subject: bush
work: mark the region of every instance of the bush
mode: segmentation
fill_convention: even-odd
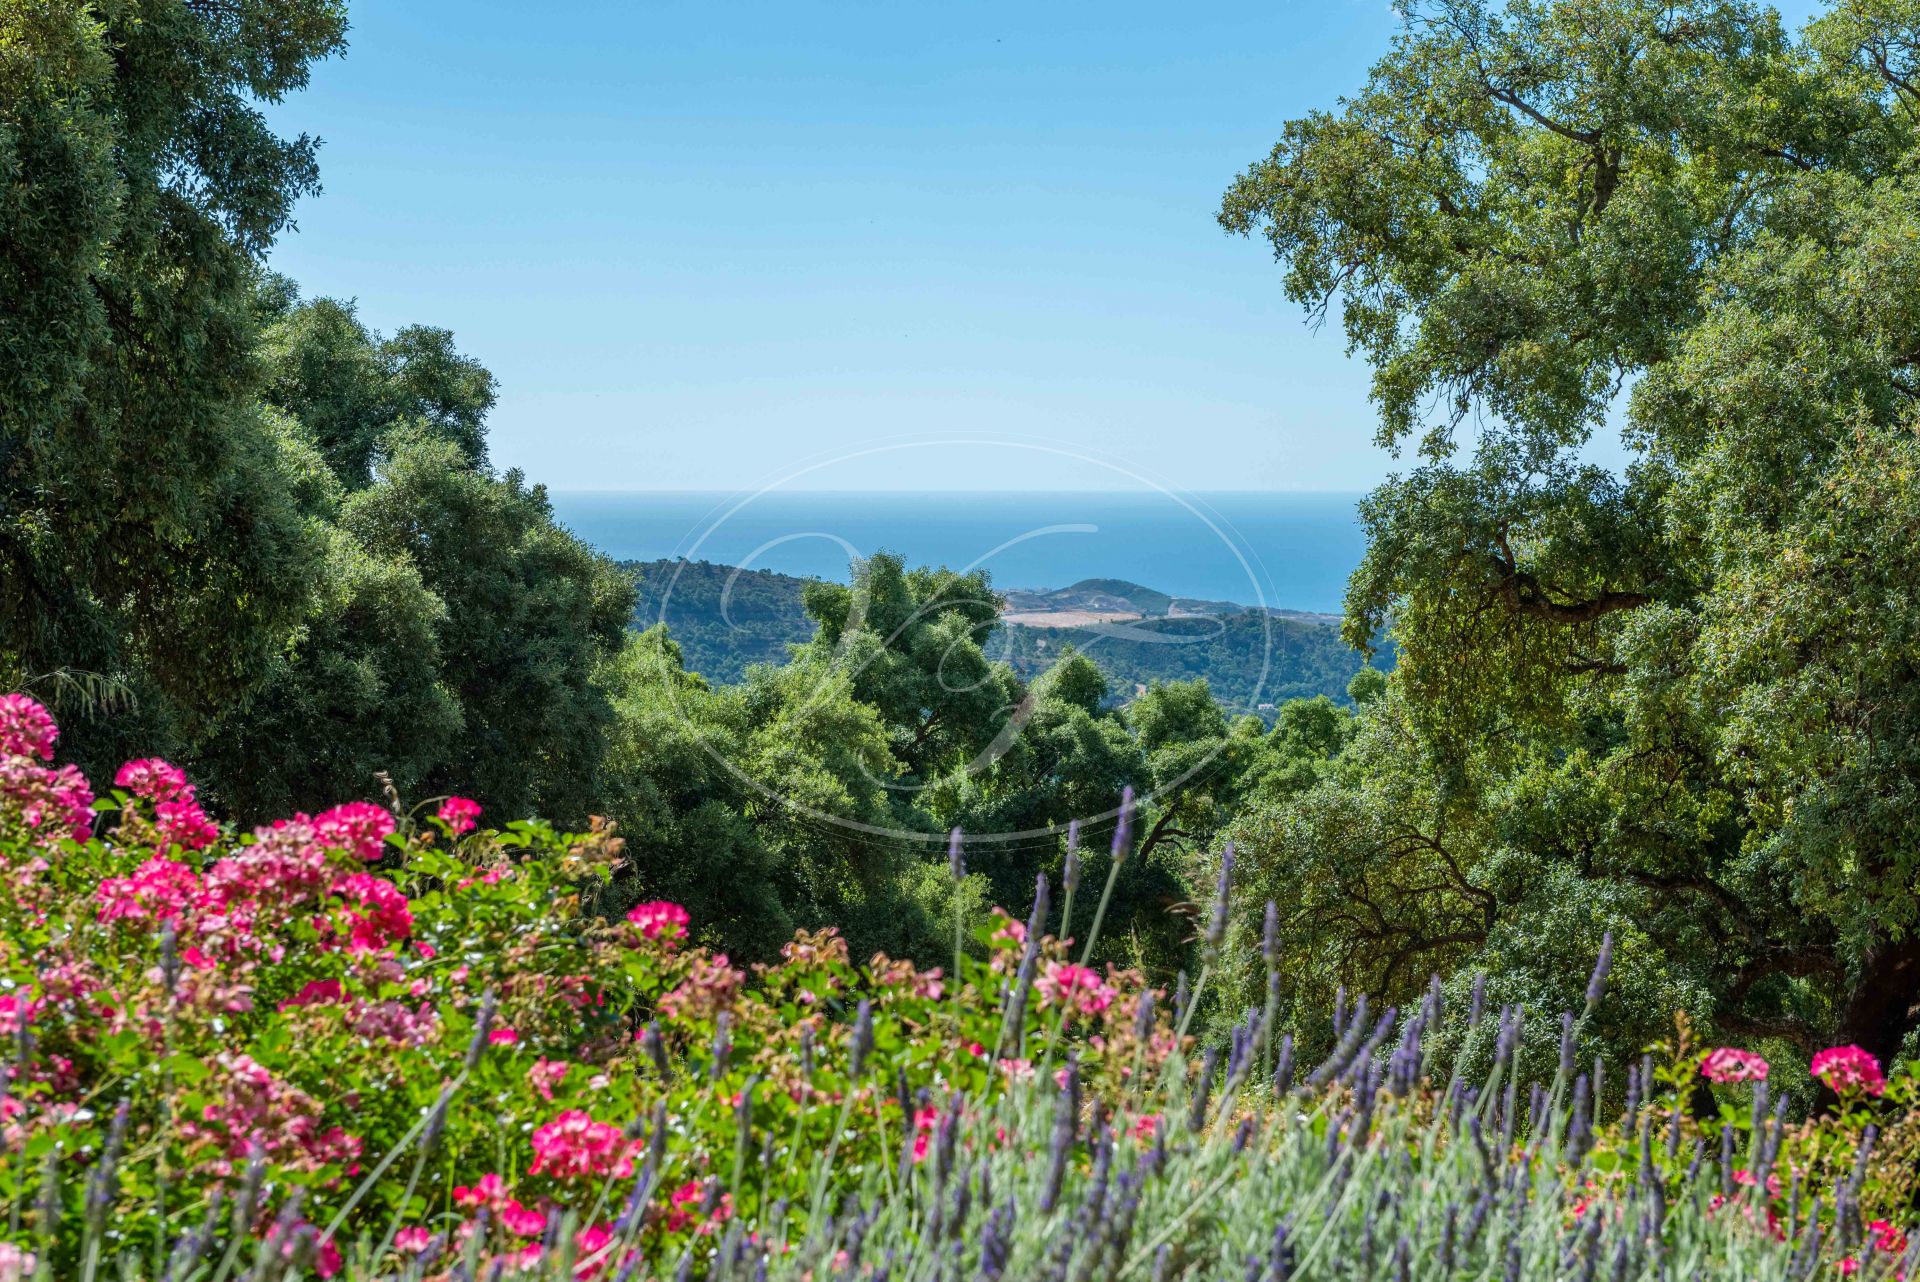
[[[604,824],[570,835],[533,822],[480,832],[474,803],[446,797],[404,814],[359,802],[234,835],[210,824],[181,773],[161,760],[128,762],[100,802],[77,770],[49,765],[57,728],[30,699],[0,699],[0,1029],[12,1046],[0,1108],[0,1278],[479,1277],[945,1278],[1594,1276],[1790,1277],[1837,1262],[1886,1276],[1904,1245],[1894,1214],[1908,1203],[1914,1081],[1844,1047],[1815,1062],[1841,1103],[1798,1124],[1744,1096],[1756,1062],[1684,1044],[1636,1069],[1621,1119],[1595,1128],[1589,1080],[1566,1069],[1524,1109],[1509,1068],[1519,1014],[1503,1012],[1495,1068],[1481,1090],[1447,1080],[1429,1048],[1442,1019],[1438,989],[1407,1021],[1343,1011],[1332,1056],[1295,1080],[1291,1042],[1272,1043],[1259,1011],[1201,1057],[1183,1029],[1194,1002],[1167,1003],[1129,971],[1085,969],[1056,941],[999,912],[956,922],[954,971],[875,957],[857,966],[834,930],[798,933],[776,963],[744,969],[691,942],[686,911],[654,900],[609,923],[580,909],[621,860],[621,838]],[[1687,1109],[1703,1068],[1728,1098],[1718,1114]]]

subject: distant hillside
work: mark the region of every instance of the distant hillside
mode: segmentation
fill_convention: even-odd
[[[817,626],[805,613],[800,600],[806,579],[760,570],[742,570],[703,561],[662,560],[649,562],[622,562],[622,568],[636,573],[640,591],[633,622],[642,629],[663,621],[682,650],[686,666],[720,685],[741,681],[749,665],[762,662],[779,663],[788,657],[788,646],[810,640]]]
[[[1220,702],[1235,711],[1271,712],[1262,706],[1320,694],[1345,701],[1345,686],[1361,665],[1361,657],[1340,640],[1336,615],[1270,609],[1264,621],[1259,611],[1236,603],[1179,598],[1121,579],[1088,579],[1058,590],[1005,589],[1006,624],[986,647],[991,657],[1009,662],[1024,678],[1039,675],[1069,646],[1089,656],[1107,675],[1116,699],[1125,703],[1153,682],[1206,677]],[[791,644],[805,643],[816,630],[800,603],[807,579],[695,561],[623,562],[640,580],[635,627],[651,627],[664,618],[689,667],[717,683],[737,683],[752,663],[785,661]],[[1390,649],[1378,661],[1391,663]]]

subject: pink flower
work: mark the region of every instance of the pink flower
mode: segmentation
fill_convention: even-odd
[[[518,1200],[509,1198],[497,1207],[500,1222],[509,1232],[524,1238],[531,1238],[543,1232],[546,1226],[545,1214],[527,1208]]]
[[[1821,1080],[1837,1092],[1843,1094],[1855,1087],[1876,1098],[1884,1092],[1886,1083],[1879,1064],[1872,1055],[1855,1044],[1824,1050],[1813,1057],[1810,1068],[1812,1076]]]
[[[104,879],[96,889],[95,896],[99,903],[98,920],[105,923],[123,919],[151,920],[156,922],[177,921],[186,908],[201,898],[202,886],[200,876],[186,865],[162,856],[155,856],[142,863],[130,877]]]
[[[193,799],[194,790],[178,767],[158,758],[131,760],[122,765],[115,776],[115,786],[153,803]]]
[[[56,724],[42,704],[20,692],[0,696],[0,754],[51,760],[58,731]]]
[[[671,1195],[672,1210],[667,1221],[668,1232],[678,1232],[692,1222],[706,1199],[706,1187],[701,1181],[695,1180],[679,1186]],[[713,1212],[696,1230],[701,1235],[712,1234],[715,1225],[730,1218],[732,1214],[731,1194],[722,1194]]]
[[[1709,1080],[1720,1083],[1734,1083],[1751,1080],[1766,1080],[1770,1067],[1767,1061],[1756,1053],[1729,1047],[1721,1047],[1708,1054],[1702,1062],[1701,1071]]]
[[[1162,1119],[1158,1113],[1144,1114],[1137,1119],[1132,1129],[1133,1137],[1139,1140],[1148,1141],[1153,1140]]]
[[[34,1276],[37,1268],[37,1256],[32,1252],[8,1242],[0,1242],[0,1282],[24,1282]],[[20,698],[24,696],[7,696],[11,698]]]
[[[344,999],[342,985],[338,979],[311,980],[293,996],[280,1003],[278,1009],[282,1011],[306,1006],[340,1004]]]
[[[648,940],[664,938],[670,944],[684,939],[687,934],[686,928],[691,920],[683,906],[667,901],[652,901],[635,906],[626,916],[626,920],[639,926],[642,934]]]
[[[348,851],[368,862],[378,860],[383,852],[385,839],[395,831],[394,817],[387,811],[368,802],[350,802],[324,812],[312,820],[316,835],[324,845]]]
[[[428,1228],[420,1226],[410,1226],[400,1230],[395,1236],[394,1243],[395,1249],[408,1254],[417,1255],[425,1251],[432,1240],[432,1233]]]
[[[24,754],[0,755],[0,802],[17,813],[28,828],[39,828],[44,824],[61,827],[77,842],[85,842],[92,833],[94,797],[84,776],[71,764],[52,769],[35,765]]]
[[[162,801],[155,806],[155,819],[163,847],[177,844],[186,850],[198,851],[213,843],[219,836],[219,829],[206,815],[196,801],[188,799],[181,801]]]
[[[533,1133],[532,1142],[535,1158],[528,1171],[533,1174],[545,1173],[555,1178],[626,1176],[632,1173],[631,1145],[627,1142],[620,1127],[596,1121],[583,1110],[565,1110]]]
[[[491,1030],[488,1035],[489,1044],[502,1045],[518,1044],[520,1037],[517,1030],[509,1026],[500,1026]]]
[[[1880,1251],[1893,1254],[1903,1253],[1907,1246],[1907,1236],[1901,1229],[1884,1220],[1876,1220],[1868,1223],[1867,1230],[1874,1238],[1875,1247]]]
[[[455,1204],[464,1208],[474,1208],[491,1205],[505,1196],[504,1182],[498,1173],[485,1174],[472,1186],[455,1186],[452,1195]]]
[[[313,1271],[323,1279],[333,1278],[340,1270],[343,1263],[342,1254],[332,1240],[317,1241],[311,1264]],[[318,1238],[319,1231],[315,1226],[302,1222],[293,1233],[288,1233],[281,1245],[281,1254],[285,1257],[293,1257],[298,1245],[294,1234],[304,1231]],[[274,1234],[269,1236],[270,1243],[281,1231],[275,1230]]]
[[[380,877],[365,873],[356,873],[341,879],[334,889],[351,905],[357,905],[362,911],[350,913],[350,952],[380,952],[410,932],[413,922],[408,899],[396,886]]]
[[[528,1073],[528,1079],[534,1090],[546,1101],[551,1103],[553,1099],[553,1088],[563,1080],[571,1066],[566,1060],[551,1060],[541,1059],[535,1063]]]
[[[1044,1005],[1068,1004],[1084,1015],[1093,1015],[1105,1010],[1114,1001],[1115,993],[1091,968],[1068,963],[1049,962],[1036,985]]]
[[[453,796],[446,799],[438,809],[438,817],[448,828],[453,835],[460,835],[472,830],[482,809],[478,803],[463,797]]]

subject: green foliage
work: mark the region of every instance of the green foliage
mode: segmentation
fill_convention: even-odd
[[[1077,648],[1100,667],[1119,696],[1130,700],[1140,688],[1162,683],[1203,679],[1229,709],[1272,716],[1273,707],[1295,698],[1342,697],[1347,683],[1366,661],[1366,656],[1343,640],[1338,629],[1324,624],[1262,615],[1257,611],[1241,609],[1202,617],[1154,618],[1103,627],[1006,627],[989,649],[1027,680],[1045,670],[1068,646]],[[1382,662],[1390,662],[1391,642],[1384,642]]]
[[[131,739],[177,742],[205,730],[209,713],[258,685],[306,600],[306,581],[326,554],[324,541],[285,499],[281,460],[254,404],[254,266],[301,196],[317,188],[313,139],[274,136],[260,107],[304,85],[309,65],[343,46],[344,12],[333,0],[245,0],[216,14],[181,0],[146,0],[99,10],[71,4],[9,5],[0,12],[0,322],[0,628],[0,665],[28,677],[79,669],[124,684],[137,698],[106,716],[74,717],[74,737],[86,760],[105,760]]]
[[[1306,988],[1350,982],[1394,1001],[1418,989],[1430,968],[1483,967],[1515,991],[1573,980],[1566,968],[1611,924],[1648,984],[1630,1039],[1674,1003],[1727,1034],[1770,1037],[1799,1053],[1830,1038],[1890,1052],[1906,1033],[1920,988],[1912,890],[1920,727],[1911,654],[1916,297],[1912,55],[1920,30],[1907,3],[1844,3],[1795,38],[1754,4],[1435,0],[1409,7],[1404,31],[1352,101],[1288,124],[1282,142],[1230,188],[1220,214],[1228,230],[1265,235],[1285,268],[1288,294],[1316,311],[1338,306],[1351,344],[1373,364],[1383,443],[1416,445],[1420,461],[1364,504],[1370,551],[1350,587],[1347,632],[1356,645],[1385,624],[1400,647],[1389,696],[1369,698],[1357,738],[1314,785],[1246,820],[1252,862],[1275,887],[1302,888],[1287,931]],[[1578,450],[1617,404],[1622,386],[1634,464],[1620,476],[1582,463]],[[1469,453],[1457,431],[1470,416],[1480,429]]]
[[[383,436],[401,424],[415,423],[455,444],[469,467],[483,467],[486,459],[484,418],[495,401],[495,382],[484,366],[455,350],[450,330],[409,325],[388,340],[364,328],[351,304],[323,298],[303,303],[292,297],[290,283],[276,282],[277,289],[265,293],[270,321],[262,335],[260,354],[266,373],[264,400],[300,420],[344,485],[357,490],[371,484]]]
[[[340,524],[374,554],[410,561],[426,586],[446,604],[446,617],[438,633],[444,683],[458,698],[464,724],[454,751],[428,777],[432,792],[469,791],[500,813],[522,815],[541,810],[581,824],[596,805],[596,769],[611,712],[592,674],[621,645],[633,600],[632,585],[618,570],[556,524],[543,487],[526,485],[517,470],[498,478],[470,466],[460,445],[427,428],[408,426],[383,437],[375,483],[347,497]]]
[[[742,680],[751,664],[785,662],[791,646],[809,641],[818,627],[802,603],[807,580],[763,570],[739,569],[703,561],[663,560],[648,562],[621,562],[620,567],[636,577],[639,593],[633,621],[642,629],[666,622],[690,667],[712,682],[732,684]]]

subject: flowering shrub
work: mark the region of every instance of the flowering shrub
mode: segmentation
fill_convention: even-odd
[[[582,915],[581,900],[620,860],[620,839],[604,828],[570,836],[533,822],[480,833],[475,802],[447,798],[422,822],[361,802],[225,836],[206,818],[184,773],[162,760],[129,761],[98,805],[76,770],[48,765],[58,730],[37,703],[12,695],[0,707],[0,872],[13,892],[0,901],[0,1030],[10,1038],[0,1193],[17,1212],[0,1245],[67,1275],[82,1262],[71,1227],[102,1220],[104,1250],[145,1258],[183,1246],[212,1259],[233,1230],[290,1252],[323,1277],[356,1252],[379,1268],[432,1258],[512,1262],[567,1212],[577,1240],[602,1244],[588,1273],[675,1255],[739,1215],[761,1216],[784,1199],[792,1227],[804,1225],[820,1153],[854,1181],[897,1166],[903,1136],[928,1134],[924,1098],[991,1089],[1050,1037],[1077,1048],[1091,1082],[1156,1072],[1174,1043],[1161,1022],[1137,1020],[1139,976],[1066,965],[1061,943],[987,922],[959,977],[878,956],[857,966],[833,930],[798,935],[778,964],[746,971],[689,941],[694,924],[677,904],[648,902],[614,923]],[[1004,996],[1022,965],[1073,993],[1063,1022],[1046,995],[1009,1017]],[[198,1240],[176,1217],[216,1196],[235,1211]]]
[[[224,835],[201,814],[190,781],[164,761],[129,762],[98,804],[77,772],[50,764],[58,729],[37,705],[14,696],[0,709],[0,1034],[8,1048],[0,1107],[0,1279],[85,1277],[638,1278],[930,1278],[1307,1276],[1551,1276],[1787,1278],[1820,1269],[1913,1275],[1907,1233],[1916,1078],[1842,1047],[1814,1059],[1840,1106],[1801,1124],[1765,1107],[1769,1065],[1743,1049],[1678,1050],[1632,1071],[1624,1113],[1602,1122],[1585,1075],[1516,1097],[1518,1012],[1505,1012],[1492,1081],[1435,1083],[1427,1038],[1442,1018],[1438,986],[1415,1013],[1370,1021],[1359,1003],[1325,1063],[1296,1075],[1293,1048],[1250,1011],[1227,1045],[1197,1058],[1159,999],[1133,972],[1092,969],[1044,931],[1045,894],[1026,925],[996,910],[948,973],[878,956],[856,966],[835,931],[800,932],[775,964],[745,970],[693,942],[698,926],[680,906],[656,900],[610,923],[580,909],[620,858],[620,838],[603,825],[572,835],[532,822],[481,832],[474,802],[447,798],[422,820],[361,803]],[[1702,1075],[1725,1093],[1718,1117],[1696,1118],[1685,1103]],[[1604,989],[1604,961],[1587,993],[1590,1013]]]

